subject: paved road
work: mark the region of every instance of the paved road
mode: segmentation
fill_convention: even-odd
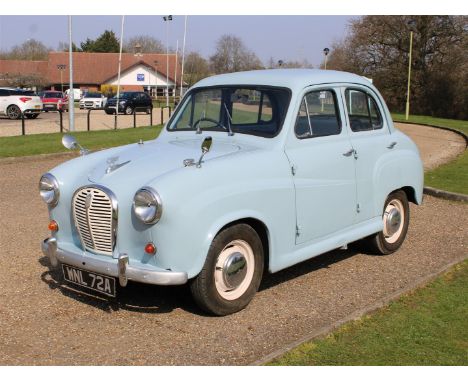
[[[411,208],[411,223],[407,239],[401,250],[391,256],[371,256],[351,250],[333,251],[273,275],[266,276],[256,297],[246,310],[228,317],[217,318],[204,315],[192,302],[187,287],[162,287],[132,284],[122,290],[117,301],[102,300],[64,286],[60,271],[49,269],[48,261],[39,250],[39,243],[47,234],[47,212],[37,193],[37,182],[41,174],[64,159],[38,158],[19,161],[0,161],[0,320],[0,364],[5,365],[104,365],[248,364],[320,327],[330,324],[403,288],[415,280],[467,255],[468,241],[468,205],[426,197],[423,206]]]
[[[46,113],[41,113],[37,119],[32,120],[26,119],[25,124],[26,135],[46,133],[56,133],[60,131],[59,112],[48,112]],[[114,128],[114,115],[108,115],[102,110],[93,110],[90,114],[90,130],[109,130]],[[0,136],[12,136],[21,135],[22,129],[22,124],[21,120],[11,120],[4,116],[0,116]],[[83,131],[87,130],[87,117],[88,111],[75,108],[75,131]],[[117,125],[119,129],[133,127],[133,115],[130,116],[119,114]],[[150,125],[150,116],[144,113],[137,113],[136,118],[136,126],[146,126]],[[160,124],[161,116],[159,108],[153,108],[153,124]],[[62,113],[64,131],[69,131],[68,113]],[[168,120],[168,109],[164,109],[164,121]]]

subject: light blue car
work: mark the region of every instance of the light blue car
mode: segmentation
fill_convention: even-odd
[[[389,255],[401,246],[408,230],[409,218],[408,202],[422,203],[423,168],[416,144],[395,128],[383,98],[368,79],[353,74],[326,70],[279,69],[235,73],[215,76],[202,80],[189,90],[157,139],[90,153],[69,136],[62,137],[66,148],[79,148],[83,155],[54,168],[40,179],[40,194],[49,207],[51,237],[42,242],[42,248],[53,266],[61,265],[65,280],[110,296],[116,296],[117,282],[124,288],[128,281],[161,285],[189,284],[194,298],[201,308],[216,315],[226,315],[243,309],[253,298],[260,284],[264,270],[274,272],[361,239],[371,252]]]

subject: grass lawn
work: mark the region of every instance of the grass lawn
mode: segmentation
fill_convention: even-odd
[[[425,185],[445,190],[464,194],[468,194],[468,151],[465,151],[463,154],[453,161],[425,173]],[[432,125],[453,128],[468,134],[468,121],[446,119],[423,116],[410,116],[409,122],[429,124]],[[405,122],[405,116],[402,114],[391,114],[395,122]]]
[[[123,145],[139,141],[139,139],[148,140],[153,139],[159,135],[162,125],[157,126],[132,128],[115,130],[106,130],[86,132],[74,132],[73,135],[83,147],[93,150]],[[0,137],[0,157],[24,156],[49,153],[55,153],[68,151],[61,143],[62,133],[53,133],[51,134],[41,134],[10,137]]]
[[[336,331],[324,338],[303,344],[272,362],[268,365],[468,365],[468,261],[464,261],[428,285],[402,297],[388,306],[358,320],[344,325]]]

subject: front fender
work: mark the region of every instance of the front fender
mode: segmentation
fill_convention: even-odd
[[[260,155],[254,153],[246,154],[233,160],[225,158],[204,163],[200,169],[193,167],[179,169],[156,180],[152,185],[159,193],[163,202],[164,210],[161,221],[151,228],[151,234],[158,249],[158,266],[175,271],[184,271],[188,273],[189,278],[193,278],[201,271],[213,238],[226,225],[239,219],[252,218],[259,220],[265,225],[270,233],[270,262],[277,252],[288,252],[285,247],[294,243],[295,221],[294,189],[287,160],[282,152],[271,152]]]

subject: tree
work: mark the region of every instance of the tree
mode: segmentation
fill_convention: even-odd
[[[18,88],[42,88],[48,84],[47,79],[43,77],[39,74],[31,74],[13,73],[9,73],[4,75],[3,81],[7,87],[8,86]]]
[[[66,42],[59,42],[58,46],[57,51],[66,52],[70,51],[69,50],[69,44]],[[72,51],[75,52],[80,52],[82,51],[73,41],[72,43]]]
[[[119,52],[120,48],[120,43],[116,36],[114,32],[110,30],[105,30],[96,40],[92,40],[88,38],[80,44],[83,52],[96,52],[115,53]]]
[[[34,39],[29,39],[22,44],[13,46],[9,51],[4,52],[0,53],[0,59],[17,60],[47,60],[48,56],[48,52],[52,49],[46,47],[44,44]]]
[[[377,87],[381,90],[390,108],[395,111],[403,111],[406,100],[407,72],[409,56],[409,38],[410,34],[408,22],[414,20],[411,95],[411,109],[413,113],[456,118],[468,118],[468,110],[465,105],[468,91],[467,70],[468,32],[468,16],[365,16],[351,22],[349,35],[341,42],[333,46],[328,61],[327,68],[349,71],[372,78]]]
[[[136,44],[140,45],[141,53],[165,53],[166,49],[163,43],[159,40],[151,36],[147,35],[139,35],[133,37],[126,40],[124,44],[124,48],[127,52],[131,52],[136,53],[135,48]]]
[[[195,52],[191,52],[186,56],[185,61],[184,68],[185,72],[184,76],[184,80],[187,84],[189,88],[190,87],[197,82],[202,79],[207,77],[211,74],[210,71],[210,67],[208,61],[202,57],[199,53]]]
[[[210,57],[210,60],[212,68],[215,73],[224,73],[262,68],[263,66],[261,62],[255,54],[246,48],[241,39],[235,36],[229,35],[222,35],[216,44],[216,51],[214,55]]]

